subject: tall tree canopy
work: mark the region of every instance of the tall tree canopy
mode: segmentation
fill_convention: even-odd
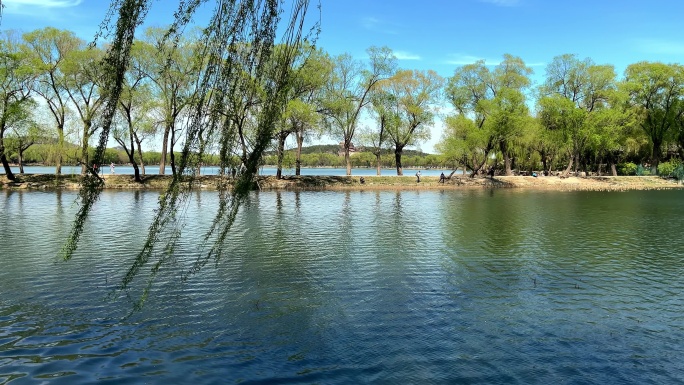
[[[377,93],[385,93],[377,99],[385,101],[390,115],[394,117],[394,124],[388,124],[385,128],[388,139],[394,147],[397,175],[403,175],[403,169],[401,159],[404,148],[410,145],[416,145],[430,137],[429,127],[433,126],[436,108],[444,81],[435,71],[421,71],[401,70],[390,78],[379,82]],[[381,121],[381,125],[387,121]],[[376,100],[376,111],[378,111]]]
[[[529,117],[529,112],[526,106],[524,93],[531,83],[529,77],[532,71],[520,58],[507,54],[501,62],[491,71],[483,60],[458,68],[453,77],[449,78],[446,90],[447,97],[456,111],[456,115],[446,118],[446,134],[453,134],[439,145],[442,150],[459,158],[455,159],[472,171],[473,176],[483,169],[491,152],[498,148],[504,157],[506,173],[511,174],[511,154],[516,139],[521,137],[522,130],[526,127],[526,121]]]
[[[640,126],[651,141],[651,167],[654,174],[657,170],[657,166],[661,159],[664,142],[674,134],[678,124],[684,114],[684,104],[681,100],[684,96],[684,66],[677,64],[668,64],[653,62],[641,62],[629,65],[625,71],[624,91],[628,93],[629,103],[637,110],[640,117]]]
[[[372,47],[367,50],[370,59],[367,64],[354,58],[347,53],[334,58],[333,72],[326,86],[322,110],[327,127],[333,136],[341,138],[344,150],[347,175],[351,175],[351,166],[350,151],[359,120],[363,112],[371,102],[371,92],[377,83],[392,76],[395,72],[397,59],[388,47]]]

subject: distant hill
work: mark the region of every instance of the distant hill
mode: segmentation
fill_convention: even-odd
[[[326,145],[314,145],[302,147],[302,154],[308,155],[309,154],[321,153],[338,154],[340,147],[337,145],[331,144]],[[403,155],[408,156],[425,156],[430,154],[420,151],[406,149],[403,151]],[[386,154],[393,153],[394,149],[386,149],[382,152]],[[366,151],[364,147],[360,146],[357,148],[358,152],[362,152]],[[274,155],[277,153],[274,151],[269,151],[264,154],[269,155]],[[290,149],[286,152],[294,152],[296,149]]]

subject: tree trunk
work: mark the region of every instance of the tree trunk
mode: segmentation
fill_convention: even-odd
[[[134,178],[135,182],[139,183],[143,183],[142,182],[138,165],[134,158],[135,156],[135,149],[134,151],[132,140],[131,143],[131,147],[130,152],[124,145],[124,149],[128,157],[129,161],[134,169]]]
[[[1,162],[6,174],[6,176],[9,180],[14,181],[16,180],[16,177],[10,168],[9,163],[5,154],[4,135],[4,128],[0,128],[0,162]]]
[[[18,154],[19,172],[20,174],[24,174],[23,159],[23,150],[20,144]]]
[[[470,176],[471,178],[475,178],[477,176],[487,163],[487,160],[488,156],[485,156],[484,159],[479,165],[475,163],[475,160],[473,163],[474,167]]]
[[[512,169],[512,160],[508,153],[504,151],[503,153],[505,174],[506,176],[510,176],[513,174]]]
[[[612,176],[617,176],[617,172],[616,165],[614,162],[610,162],[610,164],[611,172]]]
[[[380,176],[381,174],[381,155],[379,151],[374,155],[376,156],[376,160],[377,176]]]
[[[166,158],[169,140],[169,136],[171,129],[171,125],[167,124],[165,127],[162,142],[161,157],[160,162],[159,175],[165,175]]]
[[[351,176],[351,168],[350,147],[350,142],[345,140],[344,146],[345,156],[346,170],[346,174],[347,176]]]
[[[129,159],[129,161],[132,165],[134,169],[134,180],[138,183],[142,183],[140,172],[137,162],[135,160],[135,148],[134,135],[132,127],[129,121],[129,137],[130,151],[124,147]]]
[[[84,127],[83,133],[83,137],[81,146],[81,160],[80,158],[81,166],[81,175],[85,175],[87,171],[88,165],[88,146],[89,138],[88,131],[89,133],[89,128]]]
[[[564,176],[567,176],[570,172],[572,169],[572,168],[574,161],[575,158],[574,155],[570,157],[570,160],[566,168],[563,173]]]
[[[397,173],[398,176],[403,176],[403,167],[401,161],[401,159],[403,151],[403,146],[396,146],[395,151],[395,158]]]
[[[4,116],[0,124],[0,161],[2,164],[6,174],[6,176],[9,180],[14,181],[16,180],[16,176],[13,173],[9,165],[5,152],[6,148],[4,144],[4,135],[6,127],[6,121]]]
[[[57,154],[55,174],[57,175],[61,175],[62,163],[62,159],[64,148],[64,126],[60,124],[57,128],[58,134],[58,143],[57,150],[58,154]]]
[[[512,168],[512,159],[509,153],[508,148],[508,147],[505,141],[501,141],[503,142],[500,142],[500,146],[502,153],[504,161],[504,166],[505,176],[509,176],[513,175]]]
[[[141,145],[141,141],[134,132],[134,138],[137,148],[137,152],[139,156],[139,163],[141,170],[141,175],[144,176],[146,175],[145,169],[145,165],[143,159],[143,154]]]
[[[169,147],[170,167],[171,165],[172,175],[176,176],[177,169],[176,171],[175,159],[174,151],[175,137],[175,131],[172,127],[171,132],[171,134]]]
[[[10,167],[7,159],[4,153],[4,148],[2,148],[0,152],[0,160],[2,163],[7,179],[14,181],[16,180],[16,177],[12,171]]]
[[[277,135],[278,136],[277,159],[277,164],[276,179],[282,179],[282,167],[284,156],[284,146],[287,135],[282,132]]]
[[[303,142],[304,138],[300,130],[295,133],[296,137],[297,144],[296,157],[296,166],[295,175],[299,176],[300,174],[301,176],[301,155],[303,144]]]
[[[657,168],[659,164],[660,158],[660,151],[662,143],[661,141],[657,140],[653,140],[653,146],[651,156],[651,175],[657,175]]]

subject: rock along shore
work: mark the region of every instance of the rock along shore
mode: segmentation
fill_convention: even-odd
[[[511,188],[568,191],[582,190],[587,191],[614,191],[671,189],[684,188],[683,184],[673,179],[662,178],[657,176],[615,176],[569,177],[497,176],[493,178],[472,178],[465,176],[453,177],[444,183],[439,183],[439,177],[421,177],[421,182],[417,184],[415,176],[364,176],[365,183],[360,183],[360,176],[289,176],[279,180],[272,176],[259,176],[254,185],[255,189],[268,190],[312,191],[329,190],[439,190],[477,188]],[[31,174],[17,175],[17,181],[9,181],[3,173],[0,177],[0,189],[39,189],[43,190],[58,189],[80,189],[80,175]],[[131,175],[104,175],[105,189],[132,189],[161,190],[166,188],[171,178],[169,175],[152,175],[144,177],[143,183],[136,183]],[[222,177],[216,176],[202,176],[194,178],[193,187],[198,189],[215,190]]]

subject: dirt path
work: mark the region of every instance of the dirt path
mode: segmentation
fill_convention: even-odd
[[[439,183],[439,177],[422,177],[421,182],[417,183],[414,176],[363,176],[364,184],[360,183],[360,176],[291,176],[278,180],[272,176],[258,177],[256,188],[264,190],[417,190],[444,189],[487,188],[511,188],[568,191],[576,190],[605,191],[644,190],[684,188],[682,184],[672,179],[667,179],[654,176],[636,176],[571,177],[563,178],[557,177],[505,176],[486,178],[455,177],[443,183]],[[36,175],[20,175],[18,181],[12,183],[4,175],[0,175],[0,189],[79,189],[81,177],[69,175],[57,176],[48,174]],[[143,184],[135,183],[130,175],[105,175],[105,185],[107,189],[164,189],[171,177],[155,175],[146,177]],[[197,188],[210,190],[215,189],[219,176],[203,176],[197,178],[194,184]]]

